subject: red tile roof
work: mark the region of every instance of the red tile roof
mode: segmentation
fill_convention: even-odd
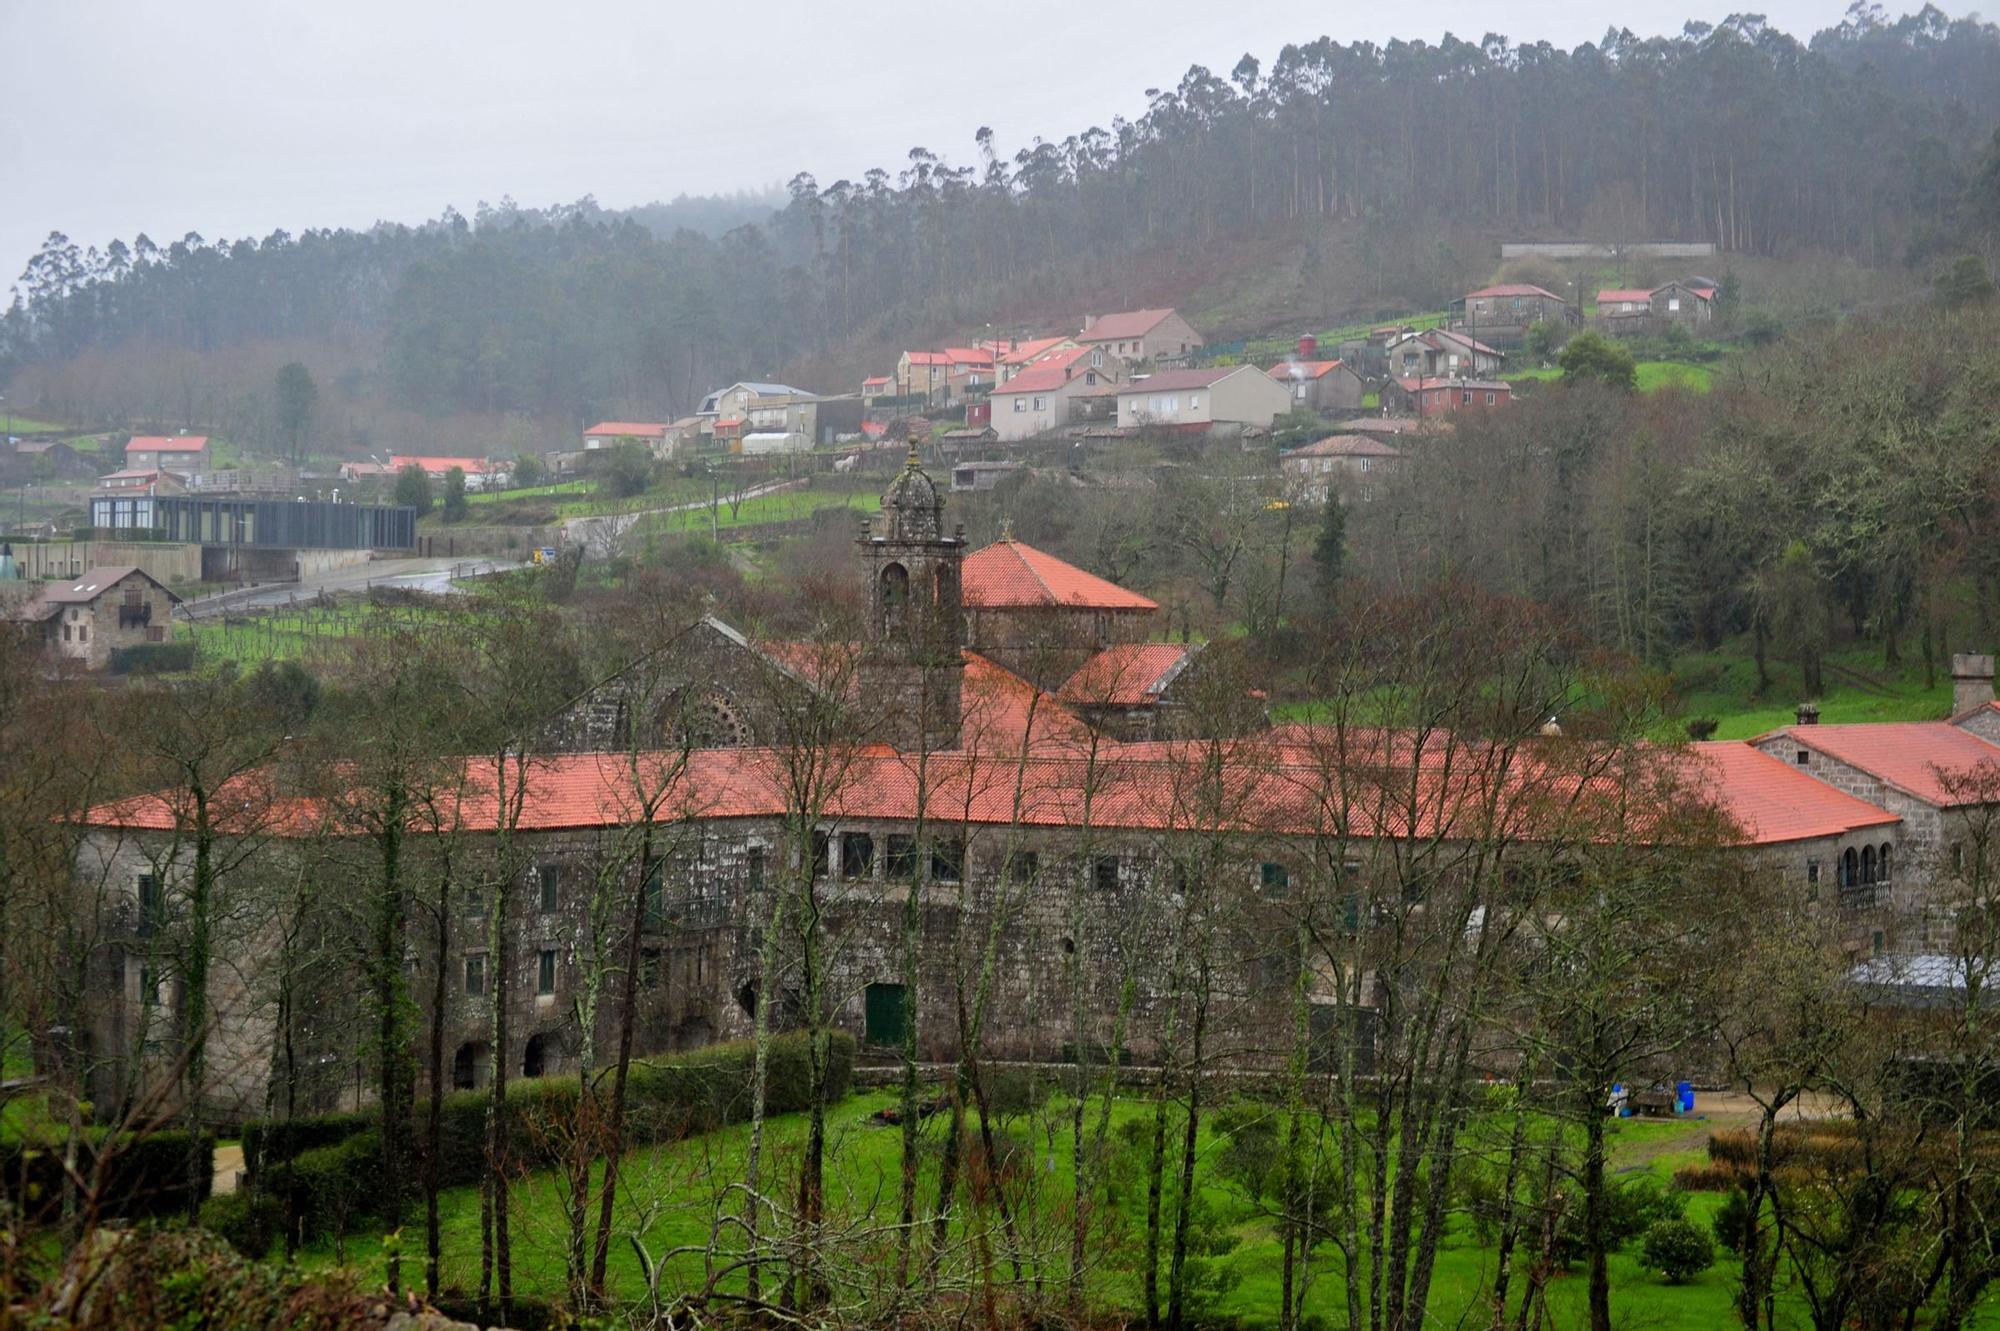
[[[1601,304],[1628,302],[1649,304],[1652,294],[1651,290],[1639,289],[1602,289],[1597,292],[1596,301]]]
[[[495,469],[490,461],[482,458],[408,455],[391,455],[390,466],[398,471],[414,465],[429,475],[444,475],[454,468],[459,468],[469,475],[487,473]]]
[[[1081,374],[1072,375],[1064,366],[1041,363],[1021,371],[1012,378],[994,388],[992,395],[1035,393],[1048,393],[1074,380],[1081,381]]]
[[[1318,361],[1286,361],[1272,366],[1267,372],[1272,378],[1282,380],[1317,379],[1343,365],[1339,359]]]
[[[1819,781],[1805,770],[1762,751],[1745,741],[1712,741],[1688,746],[1689,777],[1742,831],[1748,844],[1767,844],[1840,835],[1864,828],[1890,826],[1902,820],[1896,815]]]
[[[1335,435],[1283,452],[1281,459],[1306,457],[1401,457],[1400,451],[1383,441],[1362,435]]]
[[[1538,286],[1530,284],[1513,283],[1494,285],[1467,293],[1466,298],[1481,297],[1523,297],[1538,296],[1561,301],[1563,298]]]
[[[1789,726],[1756,739],[1755,744],[1785,736],[1805,747],[1879,779],[1891,787],[1938,807],[1958,807],[1991,801],[2000,788],[2000,748],[1949,721]]]
[[[995,343],[991,346],[999,364],[1026,365],[1056,348],[1069,339],[1063,335],[1032,339],[1023,339],[1010,348],[1004,343]]]
[[[955,347],[937,351],[909,351],[905,353],[911,365],[956,367],[957,366],[990,367],[993,363],[992,353],[976,348]]]
[[[197,452],[205,449],[209,442],[209,436],[132,436],[125,446],[128,451],[135,449],[143,451],[168,452]]]
[[[1099,316],[1077,335],[1079,341],[1097,342],[1141,338],[1174,312],[1171,308],[1121,312]]]
[[[584,436],[609,436],[643,438],[663,438],[668,427],[660,423],[604,421],[584,431]]]
[[[1441,377],[1398,377],[1396,381],[1404,390],[1412,392],[1458,388],[1488,391],[1502,391],[1511,397],[1512,385],[1504,381],[1494,380],[1460,379]]]
[[[972,554],[963,561],[962,588],[966,606],[976,609],[1068,608],[1150,612],[1159,609],[1156,602],[1089,573],[1017,540],[1003,539]]]
[[[1156,703],[1162,691],[1192,658],[1187,645],[1171,643],[1116,643],[1093,656],[1066,681],[1058,695],[1066,702],[1084,706],[1135,706]]]
[[[891,382],[890,376],[872,376],[863,380],[863,387],[885,385]]]

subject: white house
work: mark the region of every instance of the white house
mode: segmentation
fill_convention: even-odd
[[[1161,426],[1185,429],[1204,429],[1217,426],[1266,427],[1292,406],[1290,389],[1253,365],[1172,370],[1135,380],[1121,387],[1117,394],[1117,417],[1120,427]]]

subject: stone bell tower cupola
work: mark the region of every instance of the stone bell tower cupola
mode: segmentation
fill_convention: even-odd
[[[872,521],[864,520],[858,542],[867,583],[868,620],[859,683],[875,737],[901,748],[950,748],[957,744],[960,720],[964,636],[961,579],[965,542],[962,527],[946,534],[943,495],[920,466],[915,448],[883,496],[881,513]]]

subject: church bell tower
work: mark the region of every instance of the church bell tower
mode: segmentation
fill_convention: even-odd
[[[921,467],[913,446],[905,465],[883,495],[881,513],[872,521],[864,519],[858,542],[867,583],[868,620],[859,674],[861,703],[871,716],[871,735],[904,750],[953,748],[959,740],[964,636],[961,579],[965,542],[962,527],[947,535],[944,526],[944,497]]]

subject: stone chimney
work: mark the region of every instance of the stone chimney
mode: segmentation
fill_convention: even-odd
[[[1995,701],[1995,676],[1994,657],[1989,654],[1958,653],[1953,655],[1951,670],[1953,682],[1953,715],[1959,715]]]
[[[1801,702],[1795,709],[1795,716],[1796,724],[1800,726],[1810,726],[1819,724],[1820,708],[1816,702]]]
[[[1087,333],[1091,330],[1097,321],[1097,316],[1093,314],[1086,314],[1083,319],[1082,331]]]

